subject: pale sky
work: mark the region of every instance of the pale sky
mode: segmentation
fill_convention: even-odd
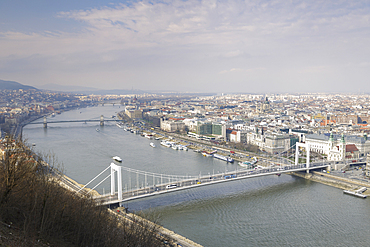
[[[370,92],[370,1],[327,0],[317,1],[281,0],[219,1],[207,0],[141,1],[65,0],[61,1],[39,0],[0,0],[0,79],[11,80],[36,87],[45,84],[75,85],[105,89],[124,89],[159,90],[186,92],[241,92],[246,93],[265,92]]]

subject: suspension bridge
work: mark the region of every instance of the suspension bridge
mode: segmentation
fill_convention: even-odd
[[[306,171],[308,174],[310,170],[323,169],[329,167],[331,162],[310,162],[310,150],[308,144],[301,143],[297,143],[295,153],[295,164],[274,164],[273,166],[252,168],[238,168],[238,166],[232,171],[226,171],[221,173],[193,176],[170,175],[137,170],[112,163],[83,187],[76,192],[80,193],[94,181],[104,173],[110,169],[110,173],[92,188],[87,192],[92,191],[109,178],[111,183],[110,194],[95,196],[96,202],[105,205],[117,204],[121,206],[125,202],[158,195],[204,186],[211,185],[238,180],[273,175],[279,175],[285,173]],[[306,149],[306,163],[298,163],[300,156],[300,148]],[[123,177],[127,178],[123,182]]]

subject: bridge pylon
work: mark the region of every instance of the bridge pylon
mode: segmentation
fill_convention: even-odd
[[[118,200],[122,200],[123,199],[122,192],[122,171],[121,166],[119,166],[113,163],[112,162],[110,166],[111,168],[111,195],[114,195],[115,193],[115,179],[114,172],[117,172],[118,192]]]
[[[46,128],[47,128],[47,120],[46,116],[44,116],[43,123],[43,127]]]
[[[101,115],[100,120],[100,126],[104,126],[104,117],[105,116]]]
[[[296,146],[295,163],[296,167],[298,165],[299,157],[299,147],[302,147],[306,149],[306,168],[308,168],[310,167],[310,145],[307,143],[298,143],[297,141]],[[307,173],[309,173],[309,170],[307,169]]]

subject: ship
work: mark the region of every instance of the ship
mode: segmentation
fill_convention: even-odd
[[[218,154],[214,153],[213,156],[215,158],[223,160],[227,162],[232,163],[234,162],[234,159],[230,157],[225,156]]]
[[[152,141],[149,145],[154,148],[156,147],[154,143]]]
[[[118,156],[114,156],[113,159],[114,160],[118,162],[122,162],[122,159]]]

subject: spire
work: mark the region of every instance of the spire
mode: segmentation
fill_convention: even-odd
[[[333,133],[331,131],[329,141],[332,142],[334,142]]]

